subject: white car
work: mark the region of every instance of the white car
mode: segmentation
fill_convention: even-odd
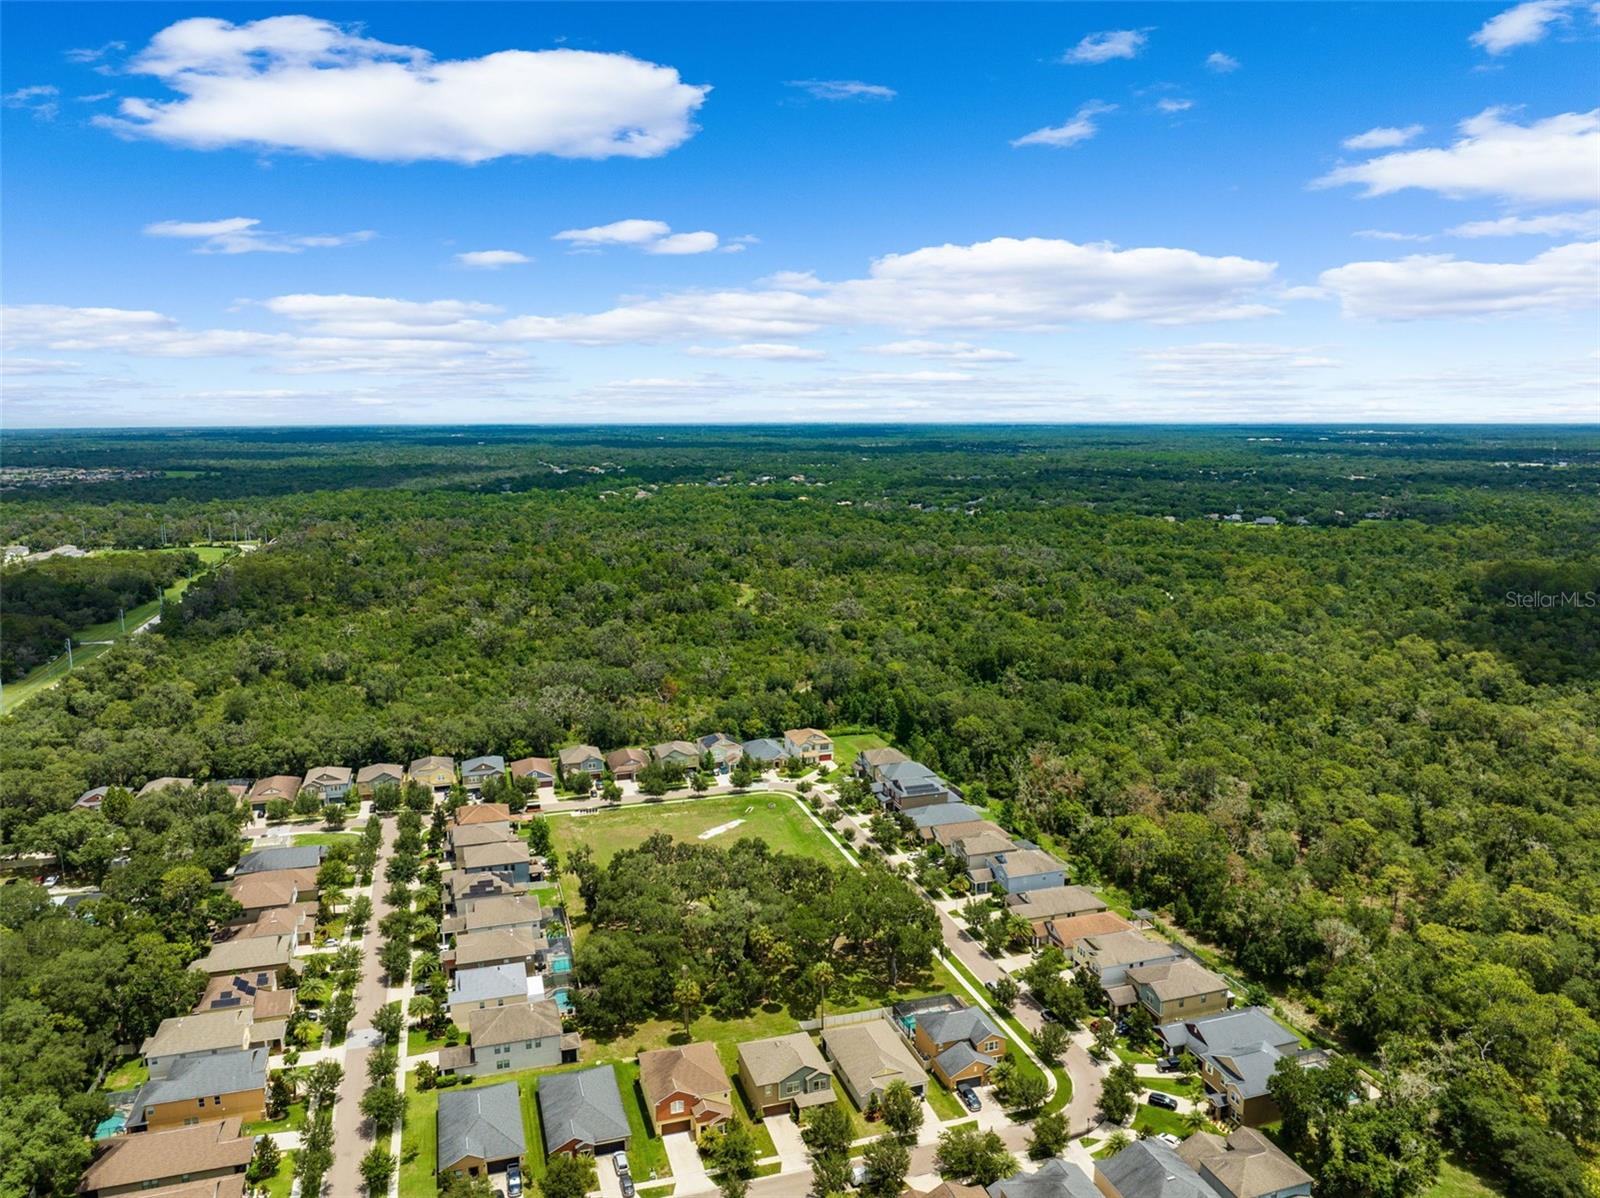
[[[1174,1147],[1178,1146],[1181,1142],[1178,1137],[1169,1133],[1160,1133],[1155,1138]]]

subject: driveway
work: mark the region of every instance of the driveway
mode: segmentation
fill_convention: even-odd
[[[612,1162],[610,1154],[596,1157],[597,1189],[604,1198],[620,1198],[622,1194],[619,1177]]]
[[[781,1163],[781,1171],[786,1173],[792,1170],[804,1170],[809,1172],[809,1162],[798,1124],[792,1115],[768,1116],[765,1121]]]
[[[713,1189],[714,1185],[706,1174],[703,1162],[695,1142],[690,1132],[676,1132],[662,1137],[675,1183],[674,1196],[685,1196]]]

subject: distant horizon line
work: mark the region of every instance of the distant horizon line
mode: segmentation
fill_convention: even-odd
[[[687,430],[704,429],[854,429],[887,428],[903,430],[953,428],[1130,428],[1221,430],[1226,429],[1324,429],[1394,431],[1405,428],[1450,429],[1525,429],[1600,430],[1600,421],[1497,421],[1320,419],[1316,420],[1238,421],[1089,420],[1069,421],[997,420],[929,421],[881,420],[869,421],[831,421],[797,420],[673,422],[653,421],[550,421],[230,424],[138,424],[81,426],[31,425],[0,427],[0,435],[99,433],[167,433],[464,429],[649,429]]]

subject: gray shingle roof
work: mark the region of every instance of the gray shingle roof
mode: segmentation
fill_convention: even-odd
[[[525,962],[518,961],[506,964],[462,969],[456,972],[449,992],[448,1003],[453,1004],[527,995],[527,974]]]
[[[986,1014],[976,1007],[964,1007],[959,1009],[934,1012],[918,1017],[918,1026],[937,1044],[948,1044],[960,1041],[976,1045],[985,1039],[1004,1036]]]
[[[963,1041],[953,1045],[937,1056],[936,1062],[946,1077],[952,1077],[975,1062],[981,1062],[991,1068],[996,1062],[995,1057],[979,1052],[967,1042]]]
[[[1114,1186],[1116,1193],[1143,1198],[1216,1198],[1215,1193],[1192,1168],[1183,1162],[1172,1148],[1162,1141],[1150,1139],[1134,1142],[1115,1155],[1099,1162],[1096,1169]]]
[[[265,1047],[213,1055],[181,1058],[174,1062],[165,1078],[148,1080],[137,1092],[128,1122],[132,1127],[142,1126],[147,1108],[160,1104],[265,1089],[268,1051]]]
[[[956,823],[978,821],[982,819],[982,814],[963,802],[949,802],[907,810],[903,814],[907,816],[917,828],[933,827]]]
[[[601,1065],[578,1071],[553,1074],[540,1078],[537,1096],[546,1149],[552,1151],[573,1142],[585,1145],[600,1145],[628,1139],[630,1131],[613,1068],[609,1065]]]
[[[1167,1024],[1160,1029],[1162,1037],[1172,1050],[1186,1048],[1197,1056],[1216,1065],[1238,1089],[1241,1097],[1246,1099],[1266,1093],[1267,1083],[1281,1058],[1300,1056],[1302,1047],[1296,1035],[1277,1021],[1263,1007],[1247,1007],[1185,1023]]]
[[[440,1090],[437,1117],[437,1167],[443,1171],[466,1158],[478,1158],[493,1162],[521,1156],[525,1151],[518,1087],[515,1083],[507,1082],[494,1085],[463,1090]]]
[[[462,774],[479,772],[500,773],[505,770],[505,757],[496,755],[488,755],[472,758],[464,762],[461,767]]]
[[[235,870],[235,876],[242,876],[252,873],[283,870],[319,867],[326,854],[326,846],[316,845],[274,847],[254,850],[246,853],[242,856]]]
[[[1103,1198],[1089,1177],[1077,1166],[1058,1157],[1045,1162],[1037,1171],[1031,1173],[1021,1172],[987,1186],[989,1198]]]
[[[784,745],[780,741],[770,738],[760,738],[741,743],[741,747],[745,755],[758,762],[775,762],[787,755]]]

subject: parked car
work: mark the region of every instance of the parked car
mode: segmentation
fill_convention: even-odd
[[[1155,1138],[1173,1147],[1177,1147],[1181,1142],[1178,1137],[1170,1133],[1159,1133]]]
[[[981,1100],[975,1089],[969,1086],[962,1086],[957,1088],[957,1093],[964,1106],[971,1112],[976,1112],[980,1110],[982,1105]]]
[[[1059,1023],[1059,1018],[1049,1008],[1040,1006],[1041,1017],[1044,1022],[1055,1023]]]
[[[620,1151],[613,1154],[612,1161],[615,1171],[619,1177],[626,1176],[629,1172],[629,1165],[626,1153]]]
[[[635,1194],[635,1186],[630,1174],[624,1173],[619,1176],[620,1189],[623,1198],[634,1198]]]
[[[867,1168],[863,1163],[852,1164],[849,1183],[852,1188],[860,1189],[865,1185],[869,1178],[869,1173]]]
[[[506,1181],[506,1190],[507,1198],[521,1198],[523,1191],[523,1183],[519,1163],[514,1161],[508,1164],[505,1175]]]
[[[1151,1092],[1148,1096],[1147,1101],[1149,1105],[1155,1106],[1174,1111],[1178,1109],[1178,1100],[1174,1096],[1160,1092]]]
[[[1183,1063],[1180,1058],[1173,1056],[1161,1058],[1158,1062],[1158,1071],[1166,1073],[1172,1073],[1181,1072],[1183,1068]]]

